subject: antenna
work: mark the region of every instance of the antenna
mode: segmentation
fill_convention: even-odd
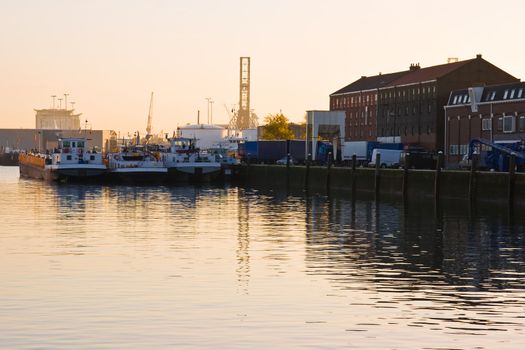
[[[69,94],[68,93],[64,93],[64,102],[65,102],[64,106],[66,107],[64,107],[67,111],[67,98]]]
[[[53,103],[52,105],[52,109],[55,109],[55,101],[56,95],[51,95]]]
[[[58,98],[59,104],[59,109],[61,109],[62,99],[63,98]]]

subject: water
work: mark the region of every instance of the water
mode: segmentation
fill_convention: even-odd
[[[18,168],[0,167],[0,349],[197,349],[340,348],[365,349],[522,349],[525,345],[525,221],[515,214],[472,212],[460,205],[437,212],[432,206],[418,204],[407,207],[393,203],[352,200],[315,195],[291,195],[231,187],[121,187],[52,185],[37,181],[18,179]]]

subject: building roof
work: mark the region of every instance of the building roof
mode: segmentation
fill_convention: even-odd
[[[403,71],[399,72],[385,74],[381,74],[369,77],[363,76],[361,78],[331,94],[331,95],[335,95],[348,93],[367,90],[375,89],[383,87],[387,85],[391,82],[410,72],[408,71]]]
[[[419,65],[411,67],[418,67],[409,71],[409,73],[404,75],[397,79],[390,82],[387,86],[393,86],[409,84],[428,81],[435,80],[446,75],[463,66],[467,64],[476,60],[475,58],[467,60],[433,66],[423,68],[419,68]],[[482,58],[479,55],[478,58]]]
[[[476,103],[510,102],[519,99],[525,99],[525,82],[514,82],[516,83],[511,83],[492,85],[481,87],[475,87],[467,89],[460,89],[452,91],[449,97],[448,106],[457,106],[471,103],[471,96],[469,93],[469,89],[477,90],[481,90],[479,94],[477,94]]]

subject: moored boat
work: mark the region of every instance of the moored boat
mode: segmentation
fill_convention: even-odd
[[[107,155],[108,175],[109,180],[114,182],[133,183],[162,183],[166,178],[168,171],[162,160],[159,152],[152,152],[142,145],[135,145],[137,146],[125,147],[119,152],[115,153],[111,153]]]
[[[221,171],[221,164],[215,155],[199,149],[195,147],[195,140],[189,138],[175,137],[170,139],[170,148],[167,152],[162,153],[164,163],[168,170],[168,179],[173,182],[208,182],[217,178]]]
[[[21,153],[19,156],[20,175],[24,177],[54,181],[85,181],[98,179],[106,173],[107,169],[103,161],[102,154],[93,149],[93,150],[86,149],[87,140],[83,138],[64,138],[58,140],[58,147],[51,152],[41,153],[37,152]]]

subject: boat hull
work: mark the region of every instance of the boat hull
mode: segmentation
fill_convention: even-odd
[[[171,182],[203,183],[207,182],[211,182],[217,179],[221,173],[221,167],[189,166],[186,167],[174,167],[168,168],[168,180]]]
[[[167,181],[168,170],[165,168],[120,168],[118,169],[113,169],[108,172],[106,178],[108,182],[120,184],[146,184],[151,185],[158,184],[162,184]]]
[[[107,171],[105,167],[101,166],[89,167],[63,167],[65,168],[48,166],[42,167],[36,165],[20,162],[19,167],[21,176],[25,178],[30,178],[49,181],[70,182],[89,182],[102,180]]]

